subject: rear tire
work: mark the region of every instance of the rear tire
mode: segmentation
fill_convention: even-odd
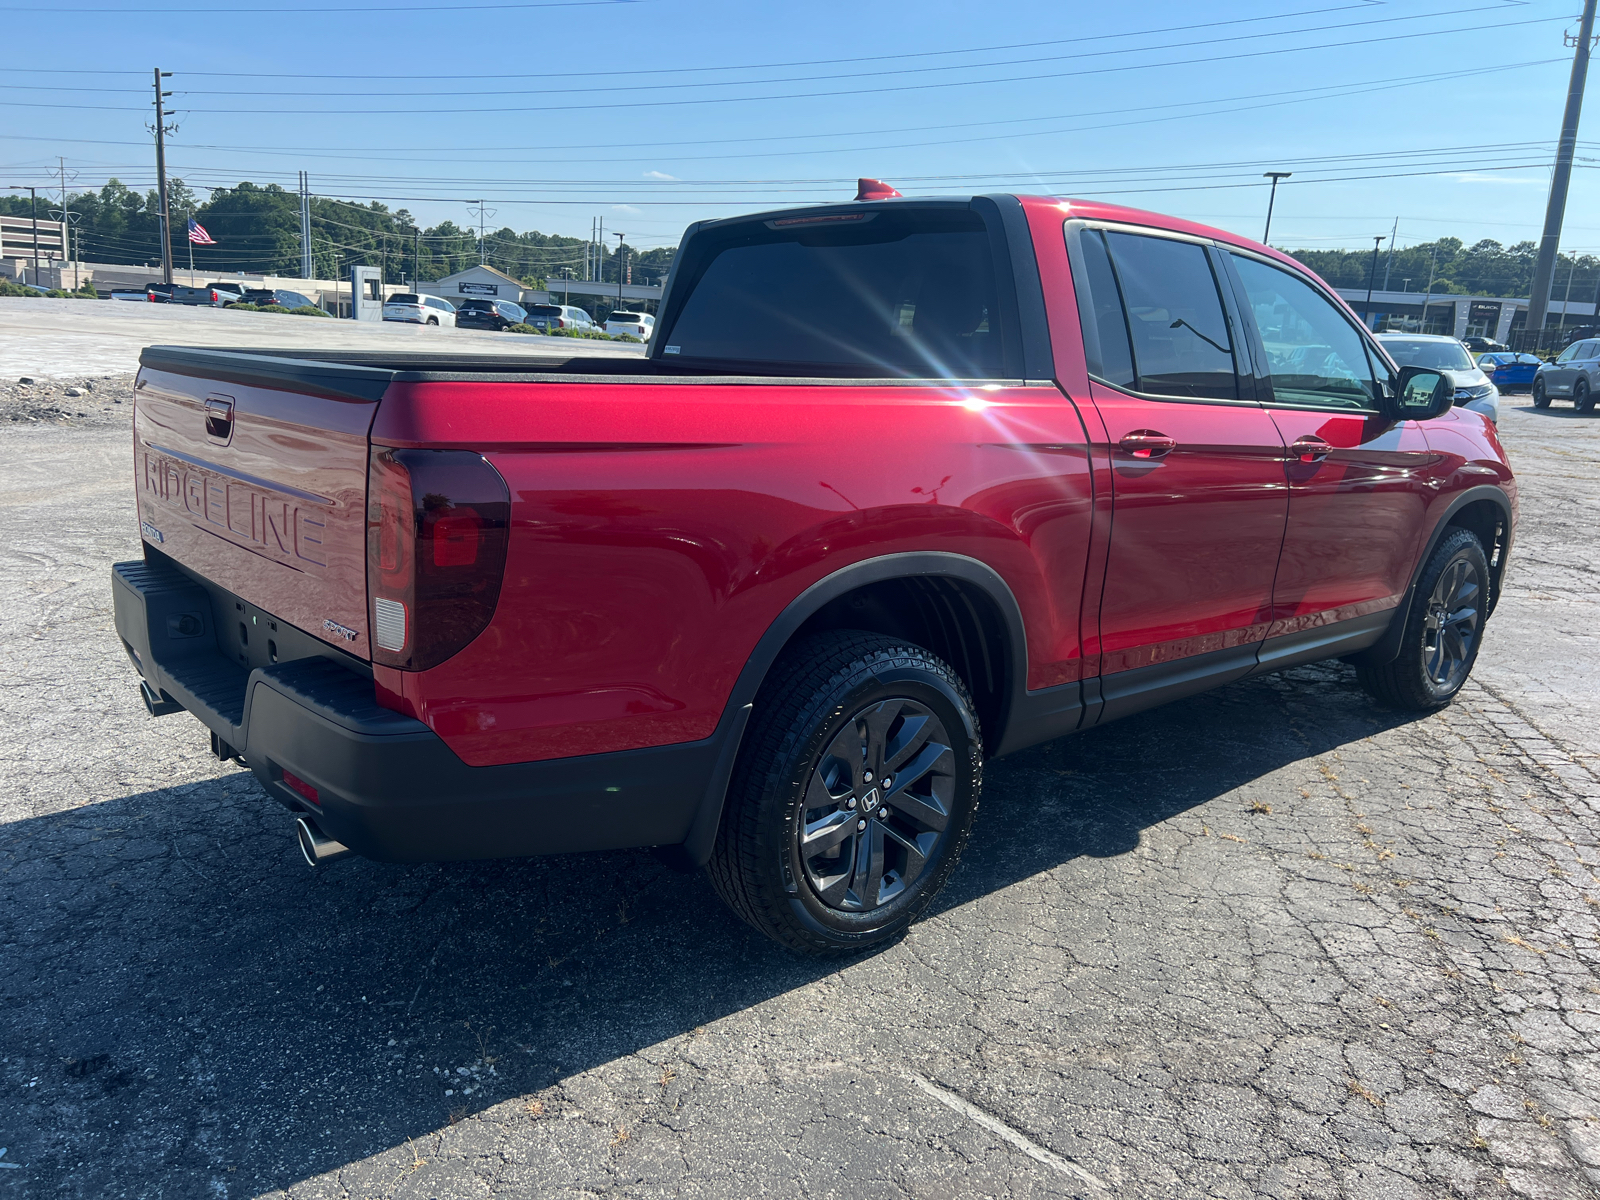
[[[946,662],[910,643],[860,631],[838,631],[811,636],[785,652],[764,682],[737,761],[708,871],[712,884],[735,914],[790,950],[813,954],[855,952],[895,939],[928,907],[951,873],[969,836],[981,786],[981,737],[973,704],[963,681]]]
[[[1385,665],[1357,667],[1358,680],[1369,694],[1385,706],[1404,711],[1425,711],[1447,705],[1465,684],[1477,656],[1488,611],[1490,573],[1482,545],[1471,531],[1458,528],[1448,531],[1433,552],[1416,586],[1397,658]]]
[[[1595,400],[1586,380],[1580,379],[1575,383],[1573,391],[1573,400],[1576,411],[1580,413],[1588,413],[1594,408]]]
[[[1535,408],[1548,408],[1551,401],[1542,379],[1536,379],[1532,386],[1532,398]]]
[[[439,326],[439,320],[435,317],[429,317],[426,322],[427,325],[434,326]]]

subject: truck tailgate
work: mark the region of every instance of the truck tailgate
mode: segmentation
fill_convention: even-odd
[[[307,384],[306,392],[267,373],[258,381],[245,382],[248,371],[223,369],[198,375],[162,368],[160,356],[147,350],[135,393],[135,475],[142,536],[166,556],[255,606],[349,653],[369,659],[365,558],[365,504],[368,463],[368,435],[382,391]]]

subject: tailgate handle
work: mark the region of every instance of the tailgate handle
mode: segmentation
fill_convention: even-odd
[[[223,442],[230,440],[233,429],[234,413],[234,400],[228,397],[214,396],[205,400],[205,423],[207,435],[213,439]]]

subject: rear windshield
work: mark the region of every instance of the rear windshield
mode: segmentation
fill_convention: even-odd
[[[563,317],[563,310],[561,306],[549,305],[532,305],[527,310],[528,314],[546,317]]]
[[[653,336],[665,357],[807,368],[828,374],[930,378],[992,378],[1002,376],[1001,321],[989,235],[979,215],[969,209],[952,207],[835,214],[814,221],[792,218],[742,224],[701,234],[687,273],[689,293],[668,327]]]
[[[394,304],[409,304],[414,305],[420,303],[418,296],[414,294],[405,294],[393,294],[388,298],[387,303]]]
[[[492,310],[494,306],[490,301],[469,299],[460,303],[459,308],[462,311],[473,310]]]
[[[1464,346],[1458,342],[1384,337],[1380,339],[1384,348],[1400,367],[1411,366],[1432,370],[1471,370],[1474,365]]]
[[[641,323],[642,319],[641,314],[621,312],[614,312],[607,315],[606,322],[633,323]]]

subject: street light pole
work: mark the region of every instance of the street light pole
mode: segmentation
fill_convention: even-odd
[[[1371,307],[1376,268],[1380,248],[1385,235],[1374,235],[1374,247],[1369,276],[1369,283],[1364,314],[1364,319],[1369,329],[1373,328],[1372,314]]]
[[[1263,177],[1271,178],[1271,191],[1269,197],[1269,205],[1262,243],[1267,244],[1275,200],[1275,195],[1279,180],[1291,177],[1293,172],[1269,171]]]

